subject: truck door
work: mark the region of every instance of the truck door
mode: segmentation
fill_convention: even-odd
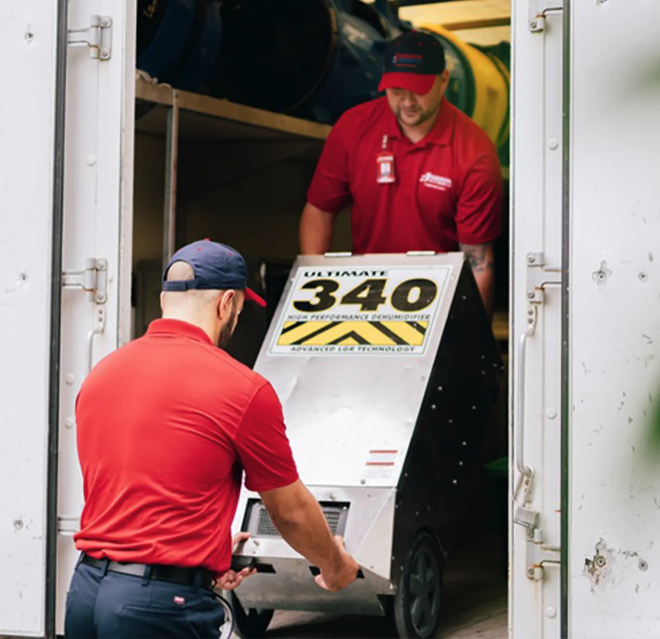
[[[512,125],[513,136],[512,193],[512,359],[511,410],[513,418],[512,454],[510,460],[512,488],[515,492],[511,513],[511,536],[513,551],[511,555],[510,622],[513,639],[558,639],[561,635],[560,543],[561,531],[561,305],[562,204],[562,5],[560,1],[515,0],[512,4],[513,96]]]
[[[3,367],[0,462],[0,480],[6,489],[0,492],[0,559],[4,583],[18,585],[5,591],[0,601],[0,635],[52,637],[63,632],[64,601],[76,555],[71,535],[77,530],[83,499],[76,452],[75,397],[92,364],[130,338],[131,219],[134,100],[134,55],[135,2],[40,0],[31,3],[9,2],[0,7],[0,45],[8,90],[0,105],[0,274],[1,342]]]
[[[660,179],[660,3],[631,0],[625,3],[571,1],[571,47],[569,116],[571,137],[568,206],[569,247],[567,387],[570,411],[567,427],[568,523],[568,636],[577,639],[649,639],[660,636],[660,614],[657,604],[660,563],[660,458],[659,435],[660,361],[657,348],[660,340]]]

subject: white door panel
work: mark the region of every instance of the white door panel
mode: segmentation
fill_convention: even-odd
[[[512,506],[512,517],[516,518],[518,506],[524,506],[529,513],[539,513],[533,528],[512,524],[510,623],[514,639],[547,639],[560,637],[560,580],[558,548],[561,534],[561,486],[559,473],[561,448],[561,291],[557,283],[561,275],[553,271],[561,265],[562,155],[562,13],[558,10],[547,11],[544,19],[538,19],[534,32],[530,28],[530,1],[513,2],[513,81],[512,258],[513,292],[512,324],[513,366],[512,402],[513,426],[512,449],[512,488],[521,477],[515,462],[533,469],[533,480],[527,505],[523,504],[525,491],[521,490]],[[524,352],[520,339],[529,331]]]
[[[106,290],[103,299],[75,288],[64,289],[62,314],[61,423],[60,433],[58,575],[57,592],[58,609],[57,630],[62,633],[65,596],[77,556],[71,535],[77,529],[83,504],[82,481],[77,457],[75,419],[75,398],[91,365],[130,338],[130,288],[132,229],[132,177],[133,173],[135,6],[134,0],[119,3],[106,1],[84,2],[80,0],[69,3],[69,25],[73,30],[89,24],[92,13],[110,19],[112,27],[111,56],[108,60],[92,59],[86,47],[69,48],[67,83],[64,270],[73,272],[85,269],[90,259],[101,260],[96,276]]]
[[[644,0],[628,0],[624,3],[572,2],[571,190],[570,375],[571,384],[569,561],[570,637],[577,639],[654,639],[660,635],[660,608],[656,604],[660,579],[660,497],[660,450],[657,445],[660,380],[660,266],[660,10],[660,3]]]
[[[4,587],[0,599],[0,635],[42,636],[45,628],[46,502],[49,409],[48,390],[50,365],[49,348],[53,190],[53,155],[55,128],[55,67],[57,7],[55,2],[0,2],[0,56],[4,89],[0,107],[0,483],[0,563]]]

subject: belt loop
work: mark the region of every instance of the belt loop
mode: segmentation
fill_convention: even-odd
[[[202,585],[202,577],[203,569],[201,568],[197,568],[194,574],[193,587],[195,590],[199,590]]]
[[[76,562],[74,571],[77,570],[78,567],[82,561],[85,556],[85,553],[81,551]]]
[[[142,582],[142,586],[146,586],[148,585],[151,578],[152,572],[152,565],[147,565],[144,572]]]
[[[104,565],[102,569],[102,573],[101,578],[105,578],[109,569],[110,561],[110,559],[106,558],[104,560]]]

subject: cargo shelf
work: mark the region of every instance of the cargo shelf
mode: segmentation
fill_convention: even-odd
[[[194,93],[174,90],[168,85],[161,85],[140,76],[136,78],[136,102],[138,110],[149,104],[165,107],[148,110],[136,120],[136,130],[141,132],[164,135],[167,129],[167,114],[176,101],[179,112],[179,138],[186,141],[269,140],[325,140],[330,130],[330,126],[285,115],[270,112]]]

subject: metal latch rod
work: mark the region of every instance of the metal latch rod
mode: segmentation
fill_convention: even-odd
[[[528,25],[531,32],[542,32],[545,28],[545,19],[548,13],[553,12],[558,12],[563,10],[563,0],[529,0],[529,14]]]
[[[524,487],[523,500],[514,517],[514,522],[531,530],[535,529],[538,525],[539,519],[539,513],[527,507],[533,500],[533,488],[535,473],[533,468],[525,462],[524,454],[525,440],[525,395],[526,369],[526,354],[528,340],[534,335],[538,316],[538,307],[544,302],[544,288],[549,285],[561,284],[561,270],[556,268],[545,269],[545,257],[543,253],[527,253],[526,260],[527,268],[526,297],[528,302],[526,328],[521,336],[517,356],[517,390],[516,411],[519,421],[519,426],[516,432],[515,461],[519,476],[513,499],[517,500],[520,489]]]
[[[544,288],[549,285],[561,284],[561,270],[554,268],[545,269],[545,255],[541,252],[537,253],[528,253],[526,257],[527,268],[526,295],[528,303],[527,316],[527,326],[521,337],[518,351],[517,410],[520,426],[517,431],[516,462],[518,471],[530,482],[533,477],[533,469],[524,462],[524,442],[525,408],[524,392],[526,375],[525,375],[527,343],[530,337],[534,335],[538,316],[538,306],[544,302]]]

